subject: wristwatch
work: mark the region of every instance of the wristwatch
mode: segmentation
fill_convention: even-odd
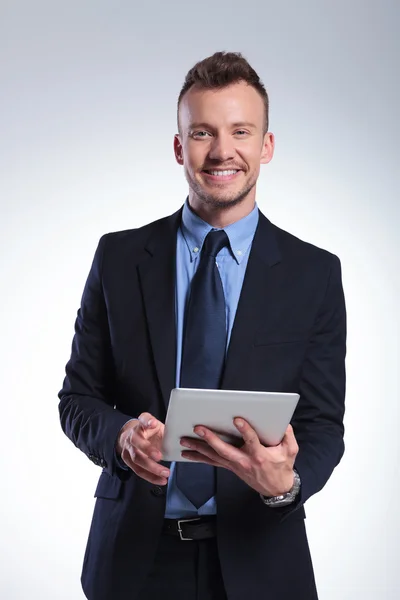
[[[261,499],[267,506],[274,507],[279,507],[286,506],[292,503],[295,499],[300,491],[301,483],[300,477],[297,471],[294,468],[294,482],[292,488],[286,493],[282,495],[271,497],[267,497],[260,494]]]

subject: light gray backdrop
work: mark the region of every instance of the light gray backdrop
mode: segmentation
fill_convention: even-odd
[[[116,0],[22,1],[0,1],[0,143],[1,147],[0,282],[1,472],[0,519],[0,597],[5,599],[82,600],[79,575],[94,502],[93,492],[100,471],[64,437],[58,424],[57,398],[70,350],[75,316],[98,238],[105,232],[135,227],[175,211],[183,203],[187,189],[182,169],[175,164],[172,150],[176,98],[187,70],[198,60],[218,50],[242,51],[263,79],[271,96],[271,130],[276,134],[276,155],[271,164],[262,168],[257,197],[259,205],[272,221],[298,236],[335,253],[341,257],[349,320],[346,456],[324,490],[308,503],[307,526],[321,600],[394,600],[398,598],[399,514],[399,401],[399,211],[397,166],[399,162],[398,1],[298,1],[142,2]]]

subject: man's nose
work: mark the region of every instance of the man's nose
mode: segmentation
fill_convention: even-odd
[[[234,158],[235,154],[234,146],[233,141],[230,136],[219,135],[214,137],[209,152],[209,158],[213,160],[224,161]]]

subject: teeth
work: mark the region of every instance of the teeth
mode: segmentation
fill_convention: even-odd
[[[237,170],[230,170],[218,171],[214,171],[210,170],[209,173],[214,176],[225,176],[232,175],[237,173]]]

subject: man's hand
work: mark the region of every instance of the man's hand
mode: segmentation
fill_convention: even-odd
[[[162,459],[161,446],[164,433],[164,424],[148,413],[142,413],[139,418],[128,422],[124,425],[119,434],[116,446],[116,450],[128,467],[130,468],[140,477],[151,483],[159,485],[166,485],[170,474],[169,469],[157,463]]]
[[[182,456],[191,460],[229,469],[256,491],[265,496],[275,496],[282,495],[292,488],[294,481],[294,475],[293,468],[298,449],[292,426],[288,426],[282,441],[277,447],[266,447],[262,445],[255,431],[244,419],[236,418],[234,424],[242,436],[244,443],[239,449],[222,441],[217,435],[204,426],[195,426],[194,432],[202,437],[201,440],[190,438],[182,438],[181,445],[190,449],[190,451],[183,451]]]

